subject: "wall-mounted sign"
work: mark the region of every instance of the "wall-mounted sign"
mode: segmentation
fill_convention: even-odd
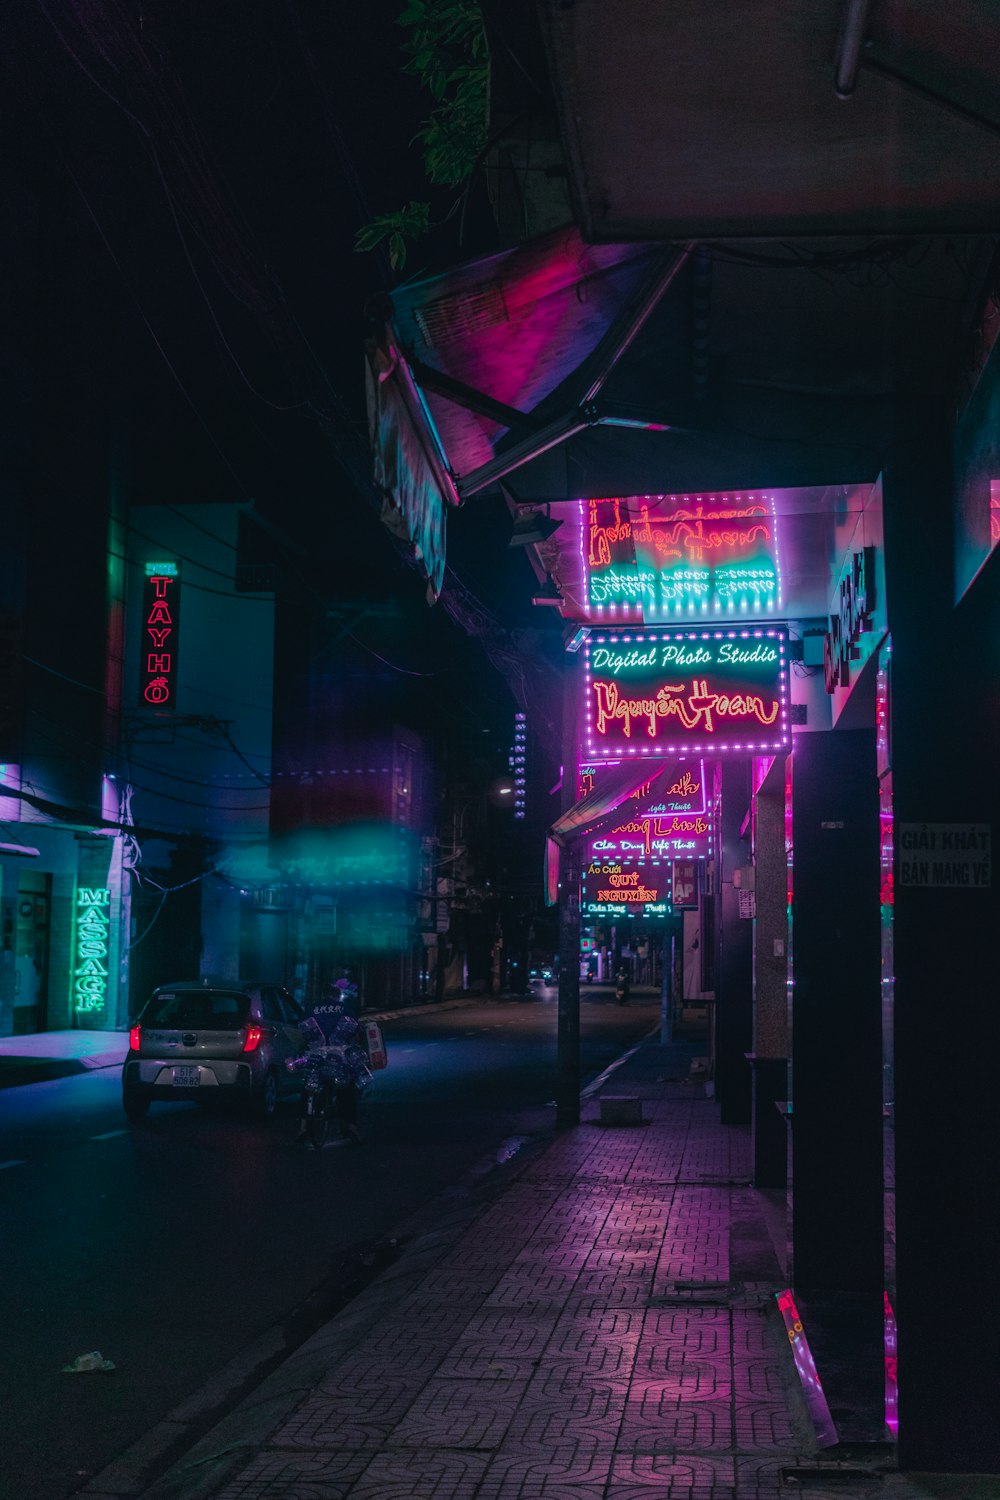
[[[170,561],[154,561],[146,564],[142,595],[142,635],[140,649],[140,695],[142,704],[161,711],[176,707],[177,656],[179,621],[179,583],[177,563]]]
[[[110,915],[110,890],[106,888],[81,888],[77,890],[75,949],[75,961],[73,973],[73,1002],[77,1012],[92,1013],[103,1010],[107,1001]]]
[[[830,615],[830,628],[824,639],[824,675],[827,693],[833,694],[837,687],[846,688],[852,684],[852,664],[864,665],[860,643],[862,636],[872,629],[876,599],[876,547],[867,546],[852,553],[841,577],[837,593],[836,612]]]
[[[593,858],[584,865],[581,915],[587,918],[625,916],[666,916],[671,912],[671,866],[669,862],[661,863],[626,864],[612,859],[602,860]]]
[[[787,662],[787,631],[781,626],[742,629],[710,629],[682,632],[646,630],[592,634],[584,648],[584,749],[588,761],[599,762],[667,752],[735,752],[759,754],[789,745]]]
[[[699,885],[699,861],[695,859],[686,859],[673,861],[672,884],[672,899],[675,908],[697,908]]]
[[[902,887],[949,888],[969,891],[991,888],[991,825],[987,823],[964,824],[924,823],[900,823],[898,827],[897,845],[898,861],[898,885]]]
[[[685,764],[679,763],[656,776],[637,789],[622,807],[648,815],[689,812],[704,812],[707,804],[704,762],[700,760]],[[580,801],[594,791],[596,777],[610,768],[610,763],[603,763],[599,766],[584,764],[579,767],[577,796]]]
[[[660,495],[613,499],[596,499],[585,502],[584,526],[589,608],[598,616],[642,619],[647,623],[694,617],[715,618],[775,613],[781,602],[774,505],[769,497],[732,495],[717,497]]]
[[[647,858],[670,860],[679,854],[706,856],[711,852],[711,822],[705,814],[669,814],[624,816],[623,820],[596,834],[589,844],[590,856],[595,859],[619,859],[630,863]]]

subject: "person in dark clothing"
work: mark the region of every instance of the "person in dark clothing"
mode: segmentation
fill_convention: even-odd
[[[328,993],[338,992],[346,1012],[356,1020],[360,1019],[361,1007],[360,991],[353,972],[349,967],[344,966],[339,977],[333,982]]]
[[[623,1006],[627,1004],[630,996],[630,980],[627,972],[624,968],[620,968],[616,976],[615,985],[615,996],[617,1003]]]
[[[300,1026],[305,1050],[319,1055],[334,1087],[337,1115],[342,1137],[356,1144],[362,1143],[357,1119],[360,1093],[371,1079],[365,1053],[359,1044],[357,1019],[345,1005],[340,980],[327,989]],[[305,1121],[300,1122],[299,1139],[305,1139]]]

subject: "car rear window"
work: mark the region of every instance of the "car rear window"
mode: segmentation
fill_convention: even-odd
[[[250,1003],[246,996],[229,992],[209,990],[166,992],[154,996],[142,1018],[143,1024],[167,1028],[233,1030],[240,1028],[246,1020]]]

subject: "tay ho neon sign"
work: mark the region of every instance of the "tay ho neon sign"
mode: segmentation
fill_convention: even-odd
[[[789,745],[787,662],[787,633],[783,627],[679,632],[648,631],[592,635],[585,646],[584,735],[588,761],[620,760],[632,755],[659,755],[671,751],[732,751],[759,754]]]
[[[179,620],[178,573],[176,562],[147,562],[143,590],[143,633],[141,651],[140,693],[144,703],[161,711],[176,707],[177,648]]]

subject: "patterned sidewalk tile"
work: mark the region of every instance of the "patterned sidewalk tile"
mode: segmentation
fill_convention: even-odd
[[[575,1443],[561,1443],[534,1454],[498,1455],[490,1464],[475,1500],[565,1500],[600,1500],[611,1469],[612,1454],[610,1449],[595,1453],[581,1450]]]
[[[245,1469],[221,1489],[212,1500],[344,1500],[355,1493],[352,1487],[365,1471],[373,1457],[372,1452],[342,1451],[313,1454],[289,1453],[265,1449],[254,1457]]]
[[[396,1427],[391,1438],[392,1446],[434,1450],[443,1448],[494,1450],[500,1447],[527,1386],[527,1380],[497,1385],[475,1380],[437,1379],[430,1381],[414,1402],[405,1418]]]
[[[600,1306],[644,1309],[652,1295],[653,1277],[648,1270],[640,1269],[623,1272],[619,1268],[605,1269],[581,1271],[572,1290],[572,1302],[584,1310],[597,1310]]]
[[[586,1413],[593,1407],[598,1411],[616,1403],[624,1404],[628,1396],[630,1383],[628,1374],[605,1376],[597,1372],[589,1372],[583,1365],[561,1362],[543,1363],[536,1368],[524,1398],[525,1409],[535,1409],[548,1403],[554,1408],[568,1401],[574,1402],[574,1409]]]
[[[639,1497],[643,1500],[731,1500],[737,1494],[735,1468],[732,1459],[722,1458],[692,1457],[676,1454],[663,1453],[648,1455],[616,1455],[607,1492],[608,1500],[628,1500],[632,1497]]]
[[[477,1500],[489,1460],[486,1455],[468,1451],[448,1451],[389,1450],[374,1457],[349,1492],[350,1500]],[[290,1496],[287,1500],[327,1500],[326,1493],[304,1491],[301,1496]]]
[[[270,1448],[379,1448],[408,1413],[423,1388],[422,1382],[414,1391],[391,1395],[387,1393],[381,1401],[370,1391],[365,1402],[349,1395],[313,1395],[270,1436]]]
[[[506,1442],[508,1447],[522,1444],[551,1446],[561,1441],[589,1441],[595,1448],[602,1444],[613,1446],[627,1402],[627,1385],[607,1383],[602,1387],[588,1386],[557,1393],[545,1390],[544,1383],[533,1380],[529,1385],[511,1425]]]
[[[538,1359],[558,1326],[555,1317],[543,1319],[503,1308],[483,1308],[468,1324],[449,1352],[453,1358],[477,1358],[491,1353],[501,1359]]]
[[[798,1435],[790,1413],[783,1401],[736,1403],[734,1416],[737,1449],[746,1452],[756,1450],[765,1452],[783,1449],[790,1450],[795,1447]]]
[[[580,1277],[580,1268],[574,1265],[547,1269],[534,1262],[528,1261],[512,1267],[497,1284],[496,1290],[489,1299],[489,1305],[504,1305],[508,1298],[513,1298],[515,1303],[522,1292],[529,1297],[534,1296],[565,1302]]]
[[[629,1414],[634,1419],[636,1413],[655,1421],[660,1411],[676,1408],[686,1403],[732,1401],[732,1377],[728,1362],[720,1359],[716,1362],[694,1361],[681,1363],[673,1370],[651,1378],[637,1364],[630,1391]]]
[[[655,1417],[626,1414],[618,1439],[618,1451],[665,1453],[675,1451],[730,1452],[733,1448],[731,1407],[726,1399],[716,1401],[690,1402],[683,1405],[662,1406]]]
[[[539,1362],[535,1359],[516,1359],[499,1355],[488,1347],[484,1350],[478,1345],[470,1349],[458,1348],[443,1359],[434,1372],[435,1379],[463,1381],[476,1380],[485,1386],[492,1384],[527,1382],[536,1372]]]

